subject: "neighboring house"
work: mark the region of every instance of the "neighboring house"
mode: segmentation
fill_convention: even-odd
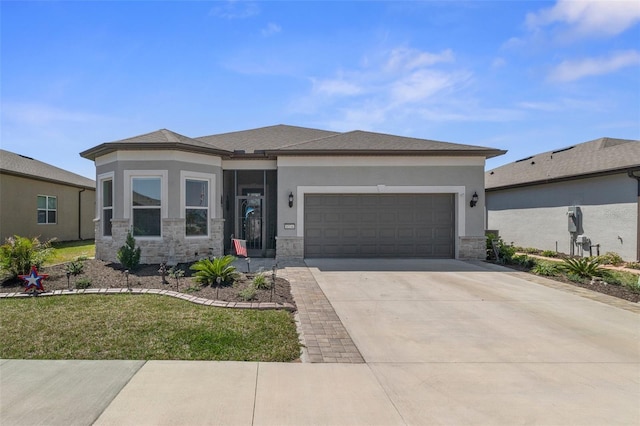
[[[640,183],[640,141],[608,138],[601,138],[596,140],[528,157],[489,171],[485,174],[487,205],[487,229],[497,230],[504,241],[520,246],[584,255],[611,252],[616,252],[626,260],[636,260],[640,258],[639,236],[638,232]]]
[[[495,149],[357,131],[341,133],[282,125],[196,138],[190,138],[165,129],[119,141],[101,144],[81,153],[83,157],[96,162],[98,191],[96,229],[97,258],[114,261],[118,247],[123,245],[127,231],[131,229],[142,251],[142,263],[186,262],[208,255],[220,255],[231,250],[231,236],[246,240],[249,256],[275,256],[279,259],[311,257],[377,257],[484,258],[484,159],[506,152]],[[480,194],[476,208],[469,203],[474,193]]]
[[[31,158],[0,149],[0,235],[2,243],[10,236],[17,235],[28,237],[39,237],[43,240],[55,238],[59,241],[94,239],[95,190],[95,181]]]

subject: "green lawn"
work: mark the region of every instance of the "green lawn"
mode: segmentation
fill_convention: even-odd
[[[91,258],[95,256],[95,244],[94,240],[84,240],[80,241],[73,241],[69,242],[53,243],[52,246],[55,250],[53,255],[48,259],[45,265],[52,265],[71,261],[75,260],[79,257],[84,257]]]
[[[298,358],[300,348],[295,325],[291,314],[285,311],[234,310],[196,305],[185,301],[155,295],[84,295],[74,296],[17,298],[0,300],[0,359],[71,359],[204,360],[269,361],[287,362]]]

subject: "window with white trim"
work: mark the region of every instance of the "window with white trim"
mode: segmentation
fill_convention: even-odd
[[[101,205],[102,213],[102,236],[112,236],[112,226],[111,221],[113,217],[113,179],[105,179],[101,181],[101,197],[102,207]]]
[[[159,177],[132,177],[131,184],[131,198],[133,226],[133,236],[147,236],[154,237],[161,236],[162,195],[162,179]]]
[[[57,197],[55,196],[37,195],[37,224],[57,224]]]
[[[185,179],[185,230],[186,236],[208,236],[209,203],[209,180]]]

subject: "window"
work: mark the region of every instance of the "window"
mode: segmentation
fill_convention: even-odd
[[[161,236],[161,178],[157,177],[134,177],[132,180],[132,191],[131,196],[132,204],[133,226],[133,232],[134,236]]]
[[[111,221],[113,217],[113,179],[106,179],[102,181],[102,236],[112,236],[112,226]]]
[[[57,197],[52,196],[37,195],[37,224],[57,224]]]
[[[187,179],[185,182],[185,207],[186,229],[186,236],[208,236],[208,221],[209,201],[208,186],[209,182],[205,180],[197,180]]]

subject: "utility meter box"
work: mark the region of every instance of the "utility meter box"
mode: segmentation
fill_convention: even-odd
[[[570,206],[567,213],[568,219],[568,231],[571,233],[577,233],[575,234],[581,233],[582,225],[581,220],[582,222],[582,217],[580,207],[574,206]]]

